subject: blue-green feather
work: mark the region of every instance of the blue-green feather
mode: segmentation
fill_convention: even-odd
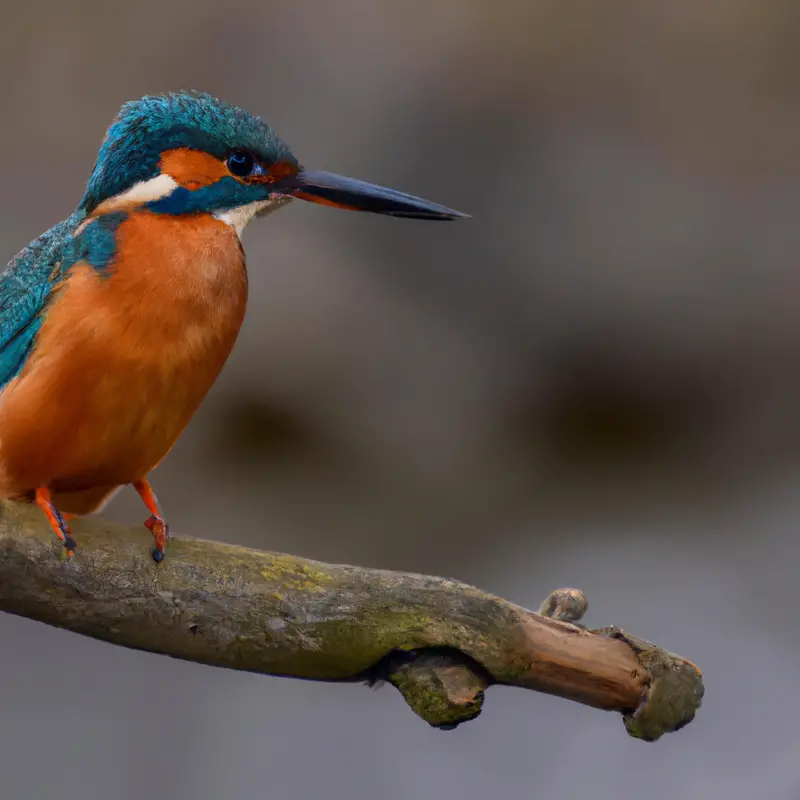
[[[116,231],[119,225],[129,216],[127,212],[120,211],[106,214],[97,218],[83,230],[79,236],[73,238],[69,246],[65,250],[65,260],[70,266],[78,262],[86,262],[104,275],[108,276],[116,251]]]
[[[175,189],[170,195],[159,200],[148,202],[147,207],[154,212],[174,215],[216,211],[235,207],[264,199],[264,190],[262,186],[243,184],[232,177],[225,177],[212,184],[193,190],[182,188]]]
[[[17,255],[0,275],[0,388],[10,381],[23,367],[35,344],[35,338],[44,320],[46,306],[54,288],[68,276],[70,268],[79,262],[85,262],[107,275],[116,254],[115,230],[127,216],[123,211],[98,217],[75,236],[75,231],[85,218],[83,212],[77,212],[69,218],[59,223],[32,242]]]

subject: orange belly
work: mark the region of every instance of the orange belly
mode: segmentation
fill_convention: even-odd
[[[0,392],[0,497],[20,497],[41,486],[62,496],[62,511],[90,512],[114,487],[143,478],[167,454],[219,374],[236,340],[246,306],[247,282],[243,253],[236,232],[209,214],[184,219],[138,211],[117,229],[117,256],[108,278],[86,265],[77,265],[49,305],[34,350],[21,373]]]

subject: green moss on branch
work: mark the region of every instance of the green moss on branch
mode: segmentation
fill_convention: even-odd
[[[170,541],[167,560],[157,565],[150,560],[145,530],[117,525],[98,519],[81,520],[74,526],[80,549],[74,558],[66,558],[36,508],[8,502],[0,504],[0,609],[116,644],[216,666],[268,674],[333,681],[385,678],[399,688],[413,709],[431,724],[449,727],[478,715],[486,686],[497,683],[541,691],[639,719],[648,697],[655,649],[644,654],[622,638],[592,632],[564,620],[577,618],[585,609],[585,598],[567,594],[547,598],[540,615],[466,584],[435,577],[337,565],[206,541],[177,538]],[[681,711],[661,716],[646,738],[680,727],[699,704],[702,688],[701,673],[688,662],[673,656],[684,680],[671,683],[687,696],[680,702],[661,704]],[[397,655],[414,654],[405,661]]]

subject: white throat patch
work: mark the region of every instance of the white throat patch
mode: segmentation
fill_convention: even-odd
[[[247,224],[256,216],[262,216],[290,202],[292,198],[284,195],[275,195],[267,200],[254,202],[244,205],[216,212],[215,216],[233,228],[240,237]]]

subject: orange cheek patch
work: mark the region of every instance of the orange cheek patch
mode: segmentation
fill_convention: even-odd
[[[214,183],[230,174],[224,163],[220,160],[209,154],[184,148],[165,151],[162,155],[159,165],[161,172],[170,176],[179,186],[191,190],[195,190]]]

